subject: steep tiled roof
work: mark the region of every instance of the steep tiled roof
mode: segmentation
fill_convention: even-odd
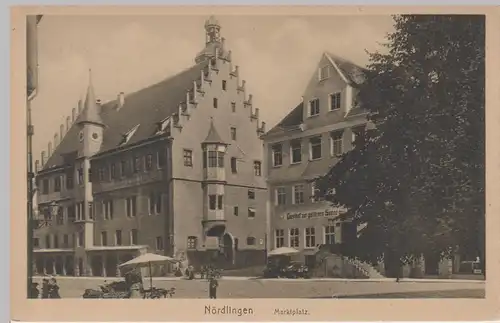
[[[335,63],[342,73],[347,79],[351,85],[355,85],[360,84],[364,81],[364,73],[363,75],[365,69],[354,63],[346,59],[340,57],[332,53],[326,53],[327,56]]]
[[[299,104],[286,116],[275,126],[266,133],[267,134],[271,134],[278,131],[285,129],[294,127],[300,125],[303,121],[303,102]]]
[[[117,109],[118,101],[114,100],[102,105],[100,116],[105,126],[102,145],[99,153],[117,148],[122,141],[123,135],[136,126],[140,125],[126,145],[130,145],[154,136],[157,129],[157,123],[178,111],[179,104],[185,100],[187,90],[191,90],[194,82],[201,78],[201,71],[208,66],[208,60],[195,65],[190,68],[160,82],[126,96],[123,107]],[[47,162],[44,166],[43,170],[63,164],[63,155],[71,153],[77,149],[79,128],[77,124],[83,119],[83,112],[77,119]]]

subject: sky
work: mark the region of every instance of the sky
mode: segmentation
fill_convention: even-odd
[[[97,98],[105,102],[115,99],[119,92],[130,93],[162,80],[192,66],[196,55],[204,46],[205,38],[204,22],[209,17],[200,15],[116,16],[95,15],[89,16],[45,15],[38,28],[39,38],[39,87],[38,94],[32,102],[35,135],[33,141],[34,159],[40,159],[41,150],[47,150],[47,146],[71,112],[84,97],[89,77],[88,69],[92,68],[92,80]],[[268,130],[297,105],[324,51],[329,51],[363,66],[369,61],[366,51],[371,52],[384,49],[379,44],[385,42],[385,35],[394,28],[391,16],[270,16],[256,16],[229,15],[217,17],[221,25],[221,34],[226,40],[226,47],[232,51],[232,64],[240,67],[240,78],[246,80],[247,93],[252,93],[254,106],[260,108],[260,120],[266,122]]]

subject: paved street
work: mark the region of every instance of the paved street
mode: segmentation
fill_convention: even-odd
[[[426,280],[418,282],[409,281],[397,283],[391,280],[372,281],[364,280],[353,281],[341,280],[304,280],[274,279],[267,280],[251,278],[247,279],[228,279],[220,279],[218,293],[218,298],[327,298],[336,297],[343,298],[360,297],[375,298],[379,297],[386,298],[444,297],[479,298],[484,297],[484,282],[473,281],[465,282],[461,281],[455,282],[446,281]],[[208,298],[208,282],[204,280],[195,280],[155,279],[152,284],[157,287],[166,288],[176,287],[175,298]],[[80,297],[86,288],[96,288],[105,281],[101,278],[58,278],[61,297],[66,298]],[[36,281],[42,281],[38,277]]]

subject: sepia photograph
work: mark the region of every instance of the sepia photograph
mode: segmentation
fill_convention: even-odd
[[[27,200],[26,230],[15,234],[26,238],[26,299],[76,299],[84,305],[90,299],[156,299],[156,305],[182,299],[205,299],[204,315],[253,315],[256,309],[210,301],[234,299],[302,299],[306,300],[369,299],[486,299],[486,14],[395,13],[326,15],[274,14],[247,15],[206,10],[191,14],[105,14],[53,14],[25,14],[27,142],[19,145],[27,148]],[[276,306],[270,315],[308,319],[306,306]]]

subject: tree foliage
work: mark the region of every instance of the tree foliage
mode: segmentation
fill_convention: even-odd
[[[473,253],[480,251],[478,232],[484,223],[485,180],[484,176],[485,152],[485,16],[461,15],[403,15],[394,17],[394,31],[387,36],[386,53],[371,53],[365,76],[365,82],[360,86],[357,101],[368,113],[368,120],[371,125],[363,136],[358,136],[352,150],[344,154],[327,175],[317,180],[316,185],[332,203],[346,206],[349,211],[345,216],[352,218],[356,224],[367,224],[360,232],[356,244],[356,256],[373,262],[383,254],[409,259],[430,251],[439,252],[451,251],[457,246],[471,248]],[[336,193],[328,195],[332,188]]]

